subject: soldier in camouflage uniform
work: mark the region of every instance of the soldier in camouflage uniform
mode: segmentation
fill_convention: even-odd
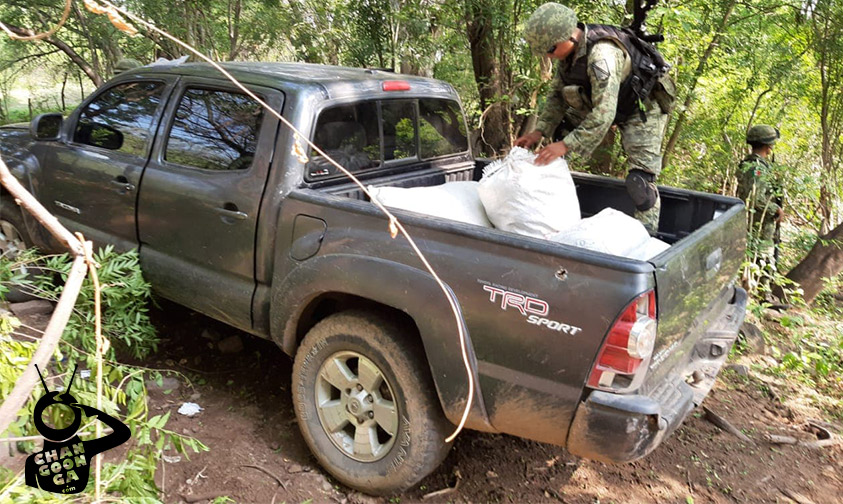
[[[764,260],[775,267],[774,258],[776,226],[783,216],[783,210],[780,202],[781,188],[775,177],[769,158],[779,133],[774,127],[767,125],[756,125],[749,129],[746,140],[753,150],[739,165],[737,196],[746,202],[748,217],[748,228],[751,239],[755,239],[758,253],[756,261]]]
[[[617,125],[622,137],[622,143],[631,167],[625,184],[636,207],[635,216],[653,234],[657,232],[661,201],[654,181],[661,169],[662,158],[661,146],[668,120],[669,106],[650,95],[641,100],[618,99],[632,72],[632,64],[629,49],[621,40],[625,35],[616,27],[578,24],[576,13],[568,7],[555,3],[546,3],[538,8],[527,21],[524,34],[534,54],[558,60],[554,78],[535,130],[517,139],[514,145],[530,148],[544,138],[551,138],[560,124],[571,125],[562,140],[548,145],[538,152],[536,164],[544,164],[570,152],[588,157],[601,142],[611,126]],[[572,68],[587,65],[587,82],[574,83],[570,77]],[[670,105],[675,94],[672,82],[667,74],[660,79],[661,90],[670,94]],[[635,111],[625,116],[619,110],[631,108]],[[589,38],[589,29],[595,32]]]
[[[140,62],[135,59],[131,58],[123,58],[118,61],[115,65],[113,75],[116,76],[124,72],[138,68],[142,66]]]

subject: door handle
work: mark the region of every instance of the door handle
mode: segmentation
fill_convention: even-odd
[[[238,211],[236,205],[228,204],[227,203],[226,207],[217,207],[213,210],[225,218],[240,220],[244,220],[248,218],[248,214],[244,212]]]
[[[111,185],[115,186],[122,190],[123,192],[127,192],[134,191],[136,187],[134,184],[129,183],[127,179],[123,176],[119,176],[111,181]]]

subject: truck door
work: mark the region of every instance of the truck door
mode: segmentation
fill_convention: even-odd
[[[98,246],[111,243],[120,251],[137,247],[135,212],[138,184],[152,145],[154,129],[164,109],[163,105],[170,88],[164,80],[148,79],[119,83],[100,89],[69,118],[63,142],[38,142],[33,145],[41,166],[41,185],[38,189],[39,200],[71,230],[82,232]]]
[[[255,286],[254,274],[255,244],[258,212],[271,160],[278,122],[255,101],[233,86],[221,85],[218,80],[182,78],[164,115],[150,162],[143,175],[138,206],[138,226],[141,262],[145,275],[160,295],[244,330],[251,330],[251,301]],[[277,91],[255,88],[254,92],[277,110],[281,110],[283,95]]]

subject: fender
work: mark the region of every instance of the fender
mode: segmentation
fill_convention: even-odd
[[[446,417],[456,425],[462,416],[468,391],[465,367],[459,350],[458,331],[450,306],[441,289],[429,273],[397,262],[348,254],[317,256],[300,264],[284,278],[273,282],[271,302],[270,328],[272,337],[287,354],[294,355],[297,344],[296,327],[305,308],[320,295],[333,292],[354,295],[386,305],[407,313],[415,322],[418,327],[439,399]],[[478,384],[477,363],[470,337],[466,327],[467,351],[475,383],[474,399],[466,426],[473,429],[493,432]]]
[[[28,131],[25,133],[5,128],[0,131],[0,154],[11,173],[25,189],[37,199],[41,201],[38,194],[38,176],[40,172],[40,164],[37,158],[31,151]],[[62,250],[61,244],[28,212],[21,208],[21,213],[26,230],[34,245],[44,251]],[[4,187],[2,191],[4,195],[8,194]]]

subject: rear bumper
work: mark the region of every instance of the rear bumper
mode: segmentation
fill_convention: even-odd
[[[737,336],[745,315],[747,295],[743,289],[736,287],[733,299],[700,337],[695,344],[684,369],[677,369],[658,385],[644,394],[616,394],[594,390],[578,407],[568,435],[567,448],[572,454],[586,458],[611,463],[629,462],[645,456],[653,450],[680,425],[691,411],[700,404],[711,388]],[[696,377],[691,385],[685,381],[688,376]]]

